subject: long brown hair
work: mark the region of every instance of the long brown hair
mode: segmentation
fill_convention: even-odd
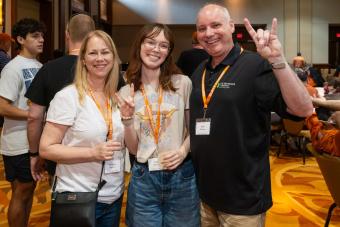
[[[141,48],[142,44],[146,38],[152,38],[158,36],[163,30],[165,38],[169,41],[170,46],[167,57],[166,57],[165,61],[161,64],[160,69],[161,73],[159,78],[159,82],[161,86],[164,90],[169,90],[173,91],[177,90],[173,86],[171,79],[171,75],[181,73],[181,72],[174,62],[172,55],[172,53],[174,46],[174,40],[173,35],[170,29],[166,25],[157,23],[146,25],[138,32],[132,47],[132,50],[130,56],[130,60],[128,68],[126,72],[127,83],[129,84],[134,83],[135,92],[140,89],[141,81],[141,77],[142,61],[140,56]]]
[[[117,91],[119,76],[119,69],[120,59],[116,48],[114,43],[111,38],[108,34],[100,30],[96,30],[89,33],[85,38],[82,43],[80,50],[76,68],[75,75],[74,83],[77,89],[79,95],[79,99],[80,103],[83,103],[84,98],[89,87],[87,78],[88,74],[87,69],[83,62],[85,57],[85,54],[87,49],[87,45],[90,39],[94,37],[97,37],[103,40],[113,54],[114,59],[113,60],[114,64],[106,79],[105,83],[104,90],[105,95],[109,97],[115,105],[115,100],[114,95]]]

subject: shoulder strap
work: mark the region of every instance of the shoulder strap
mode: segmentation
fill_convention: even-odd
[[[100,178],[96,191],[99,191],[106,183],[106,181],[104,180],[102,180],[102,176],[105,163],[105,161],[103,161],[102,164],[101,173]]]
[[[98,192],[106,183],[106,181],[104,180],[102,180],[102,176],[105,163],[105,161],[103,161],[102,164],[100,179],[96,190]],[[55,175],[52,187],[52,193],[56,192],[55,191],[56,186],[57,182],[57,178],[58,179],[56,175]]]

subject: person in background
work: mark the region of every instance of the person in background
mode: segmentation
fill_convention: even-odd
[[[308,76],[308,73],[300,68],[295,68],[294,70],[297,75],[301,81],[302,81],[306,88],[310,96],[315,97],[319,97],[319,95],[317,89],[309,84],[308,84],[307,80]]]
[[[334,78],[333,85],[333,87],[332,94],[336,94],[340,93],[340,78]]]
[[[53,59],[56,59],[64,56],[65,54],[63,50],[59,49],[56,49],[54,50],[52,56],[53,54]]]
[[[78,57],[81,44],[86,35],[95,29],[95,24],[92,18],[84,14],[79,14],[72,17],[66,26],[65,37],[68,50],[68,55],[56,59],[47,63],[39,70],[30,87],[27,91],[25,95],[30,101],[27,127],[28,127],[27,135],[31,153],[36,155],[31,157],[31,169],[32,175],[35,181],[40,180],[43,176],[45,170],[46,168],[50,176],[53,176],[55,172],[55,162],[47,161],[45,169],[45,162],[39,156],[39,142],[43,127],[45,114],[49,107],[50,102],[57,92],[73,81],[76,62]]]
[[[306,127],[310,130],[311,138],[312,143],[314,148],[319,151],[324,152],[340,157],[340,129],[339,131],[340,125],[340,110],[332,114],[328,121],[320,121],[315,113],[306,119]]]
[[[120,113],[115,101],[114,97],[119,81],[119,57],[115,46],[109,35],[102,31],[96,30],[89,33],[84,39],[80,48],[75,73],[74,83],[66,87],[57,93],[51,102],[47,114],[46,123],[40,141],[40,154],[42,158],[57,162],[55,183],[57,192],[69,191],[74,192],[84,192],[95,191],[101,178],[107,182],[100,190],[96,206],[96,227],[115,227],[119,226],[122,201],[124,189],[124,155],[125,151],[123,147],[124,129],[120,119]]]
[[[196,21],[197,35],[198,40],[211,57],[208,61],[200,64],[192,77],[193,88],[190,99],[190,141],[191,153],[196,173],[198,189],[201,200],[201,226],[236,226],[240,227],[265,226],[265,213],[272,206],[269,157],[270,133],[270,119],[271,111],[278,113],[280,117],[294,119],[311,115],[313,108],[310,97],[302,83],[289,66],[283,54],[283,48],[278,38],[277,31],[277,19],[273,18],[271,30],[264,30],[260,29],[256,32],[252,27],[248,19],[244,19],[245,27],[254,41],[258,54],[243,49],[233,42],[232,35],[235,30],[235,26],[225,6],[209,3],[199,10]]]
[[[0,74],[4,67],[11,59],[8,53],[11,47],[11,42],[12,44],[13,40],[8,34],[4,33],[0,33]],[[1,133],[3,125],[4,120],[4,116],[0,116],[0,133]]]
[[[172,33],[166,25],[157,23],[144,26],[138,33],[133,45],[128,68],[126,72],[127,85],[122,88],[117,96],[120,107],[122,120],[125,130],[125,142],[130,152],[136,155],[136,160],[133,166],[128,191],[126,214],[126,222],[129,227],[179,226],[196,227],[200,225],[199,212],[199,201],[192,162],[189,154],[189,137],[188,133],[189,113],[189,100],[191,89],[191,81],[187,76],[181,75],[172,58],[172,52],[174,48],[174,39]]]
[[[294,57],[293,60],[293,67],[296,68],[302,68],[302,70],[305,66],[305,60],[303,56],[302,56],[300,52],[296,54],[298,55]]]
[[[300,54],[302,53],[298,53],[296,57],[293,58],[293,64],[292,66],[294,70],[299,69],[306,72],[307,74],[307,84],[313,87],[322,87],[324,82],[325,82],[319,72],[310,65],[306,64],[304,57]]]
[[[5,116],[1,139],[1,151],[3,158],[5,170],[6,180],[11,183],[12,194],[8,210],[8,220],[9,226],[28,226],[29,217],[32,205],[33,195],[36,184],[31,175],[30,168],[30,158],[29,147],[27,139],[28,100],[23,96],[29,87],[34,77],[42,65],[37,59],[38,55],[43,51],[44,36],[45,28],[43,24],[33,19],[25,18],[13,25],[12,33],[19,48],[19,54],[6,65],[1,72],[0,85],[0,115]]]
[[[0,73],[4,67],[11,59],[8,53],[11,47],[11,45],[14,40],[8,34],[4,33],[0,33]]]
[[[177,66],[181,69],[183,73],[189,77],[191,77],[194,71],[201,62],[207,59],[208,59],[209,55],[208,54],[199,43],[197,39],[197,33],[195,30],[192,35],[192,49],[186,50],[181,53],[177,61]]]
[[[340,156],[340,100],[325,100],[321,98],[312,98],[312,101],[315,107],[321,107],[329,109],[327,110],[335,111],[331,115],[326,121],[320,120],[316,113],[306,119],[306,127],[310,130],[312,143],[314,148],[319,151],[328,153],[336,156]]]

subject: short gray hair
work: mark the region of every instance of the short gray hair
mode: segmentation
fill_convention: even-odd
[[[230,16],[229,12],[225,5],[219,3],[215,3],[209,2],[205,4],[200,8],[200,9],[197,14],[196,21],[197,22],[198,17],[200,13],[201,13],[203,9],[210,7],[214,7],[213,6],[221,10],[223,13],[225,17],[226,21],[229,21],[231,17]]]

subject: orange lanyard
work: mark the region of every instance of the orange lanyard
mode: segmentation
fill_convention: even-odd
[[[97,107],[100,111],[102,116],[103,117],[108,129],[107,138],[109,140],[113,139],[112,138],[113,127],[112,124],[112,112],[111,103],[109,98],[106,99],[106,107],[107,111],[105,116],[105,112],[101,107],[98,101],[96,100],[94,95],[91,89],[89,89],[89,94],[90,92],[91,97],[95,103]]]
[[[204,69],[201,85],[203,102],[204,106],[204,117],[205,119],[205,114],[211,99],[214,92],[219,82],[222,78],[225,73],[227,72],[230,67],[230,65],[229,65],[224,68],[224,69],[220,74],[218,78],[214,84],[212,88],[207,97],[206,98],[205,85],[205,81],[206,69]]]
[[[204,114],[203,118],[205,118],[206,112],[211,99],[214,92],[219,82],[222,78],[225,73],[227,72],[230,67],[230,65],[229,65],[224,68],[224,69],[220,74],[218,78],[214,84],[211,90],[208,95],[209,96],[206,96],[205,89],[205,85],[206,67],[204,70],[202,77],[201,86],[202,92],[202,96],[204,107]],[[243,51],[243,48],[240,49],[240,54],[238,55],[241,55]]]
[[[150,125],[153,133],[155,144],[158,145],[160,130],[160,126],[161,126],[160,121],[161,119],[160,120],[161,111],[160,111],[163,95],[163,91],[161,85],[159,88],[158,107],[157,113],[156,124],[154,121],[152,111],[152,107],[151,107],[148,99],[143,84],[141,86],[141,90],[143,95],[146,108],[149,118],[150,121]]]

